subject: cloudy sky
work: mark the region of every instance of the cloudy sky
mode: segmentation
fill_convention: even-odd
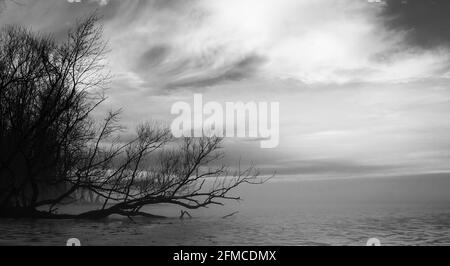
[[[276,170],[281,177],[309,178],[358,177],[450,172],[450,128],[450,1],[446,0],[150,0],[85,0],[79,1],[55,0],[18,0],[7,3],[0,15],[0,24],[18,24],[52,34],[57,39],[61,39],[77,18],[96,10],[103,16],[102,21],[111,52],[108,57],[109,67],[114,76],[105,109],[122,107],[124,111],[123,119],[131,128],[133,123],[151,119],[171,121],[174,117],[170,115],[171,104],[180,100],[191,102],[195,93],[203,93],[206,101],[280,101],[280,147],[270,150],[260,150],[258,141],[227,140],[227,160],[231,163],[240,157],[247,161],[252,161],[266,172]]]

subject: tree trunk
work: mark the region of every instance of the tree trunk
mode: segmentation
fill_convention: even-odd
[[[78,219],[95,220],[99,220],[104,219],[110,216],[115,214],[128,217],[137,217],[139,216],[147,218],[161,219],[166,217],[162,216],[154,215],[148,213],[140,212],[128,212],[116,209],[112,209],[96,210],[83,213],[79,214],[57,214],[26,208],[5,208],[0,210],[0,218],[11,218],[18,219],[22,218],[39,219],[57,219],[61,220]]]

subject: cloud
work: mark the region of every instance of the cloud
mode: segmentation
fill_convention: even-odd
[[[62,0],[26,1],[25,6],[10,7],[5,17],[0,20],[25,25],[33,25],[34,29],[53,33],[57,38],[61,38],[78,17],[97,9],[103,17],[106,38],[110,40],[112,51],[110,58],[113,71],[119,75],[140,77],[142,85],[153,91],[211,87],[226,83],[238,82],[244,79],[258,77],[277,79],[291,78],[307,83],[396,82],[448,74],[446,70],[450,57],[447,51],[436,49],[420,51],[408,49],[408,46],[426,45],[425,39],[434,44],[446,42],[447,17],[437,11],[447,9],[448,3],[436,0],[434,5],[420,4],[428,1],[410,1],[406,4],[396,1],[320,0],[226,0],[121,0],[97,1],[89,0],[73,3]],[[418,8],[427,7],[433,16],[427,15]]]
[[[243,58],[231,63],[226,64],[214,69],[210,70],[208,66],[203,66],[203,71],[199,74],[195,74],[191,76],[183,77],[170,83],[165,86],[169,89],[184,87],[199,88],[211,86],[225,82],[239,81],[244,79],[253,77],[258,71],[261,66],[266,62],[265,58],[259,55],[248,54]]]
[[[450,42],[450,15],[450,1],[444,0],[434,0],[430,1],[416,0],[386,0],[381,14],[388,29],[406,35],[405,43],[408,45],[428,49],[443,46],[449,47]]]
[[[448,65],[449,56],[446,51],[436,50],[417,51],[405,48],[402,44],[408,39],[406,31],[394,31],[384,22],[388,21],[386,11],[391,6],[383,2],[369,2],[350,0],[341,1],[337,0],[281,0],[277,1],[263,0],[229,1],[204,0],[181,2],[173,0],[163,4],[159,1],[149,1],[135,9],[137,4],[122,4],[122,10],[110,25],[113,29],[125,25],[125,34],[120,33],[114,37],[121,45],[132,62],[141,62],[122,71],[132,70],[142,78],[144,84],[155,90],[210,87],[247,78],[262,76],[277,79],[293,78],[306,83],[392,82],[426,78],[445,73],[439,72]],[[159,50],[150,50],[154,47],[171,49],[169,53],[148,65],[142,63],[149,54],[154,56]],[[133,47],[134,55],[130,55],[129,46]],[[119,53],[120,47],[113,47]]]
[[[252,158],[257,163],[291,174],[307,172],[313,176],[332,168],[335,173],[360,175],[382,171],[383,165],[387,171],[401,171],[403,166],[425,170],[447,169],[450,125],[448,81],[450,77],[448,39],[443,33],[449,23],[436,7],[416,1],[408,1],[411,5],[399,5],[392,1],[323,0],[111,0],[104,2],[86,0],[79,3],[69,3],[65,0],[22,0],[26,5],[18,6],[10,3],[0,17],[0,24],[15,23],[61,37],[77,18],[97,9],[102,14],[105,36],[111,49],[108,59],[114,78],[109,95],[108,108],[124,107],[124,121],[128,124],[151,119],[170,119],[170,105],[178,100],[192,101],[192,91],[201,90],[206,99],[219,102],[232,101],[281,101],[281,145],[276,151],[262,153],[253,141],[227,146],[231,158],[235,159],[241,155]],[[444,1],[434,1],[443,10],[447,10]],[[425,15],[418,7],[424,8],[433,15]]]

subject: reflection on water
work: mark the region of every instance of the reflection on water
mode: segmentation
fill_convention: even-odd
[[[364,245],[369,238],[374,237],[380,239],[383,245],[450,245],[450,210],[446,208],[434,208],[419,206],[378,208],[359,206],[359,208],[338,208],[334,206],[317,206],[305,208],[299,207],[294,210],[284,211],[273,210],[265,213],[244,213],[225,219],[218,217],[204,217],[182,220],[174,218],[157,220],[137,219],[133,222],[129,220],[111,218],[100,222],[80,221],[47,221],[17,220],[0,220],[0,245],[65,245],[66,240],[73,237],[79,238],[83,245]]]

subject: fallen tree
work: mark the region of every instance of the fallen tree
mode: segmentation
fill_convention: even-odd
[[[172,204],[187,209],[194,209],[223,204],[222,200],[240,200],[238,196],[230,196],[231,191],[243,184],[261,184],[264,180],[258,178],[258,172],[253,167],[231,171],[225,166],[217,165],[222,157],[220,138],[196,138],[174,139],[166,128],[157,124],[144,124],[138,127],[135,136],[126,140],[120,137],[123,128],[119,123],[119,112],[111,112],[100,122],[94,119],[92,113],[106,99],[104,92],[109,76],[104,64],[107,47],[102,40],[102,29],[97,24],[98,20],[95,15],[82,20],[69,32],[65,41],[59,44],[50,36],[34,33],[20,27],[10,26],[4,27],[0,34],[0,217],[26,217],[52,219],[100,219],[112,215],[158,217],[144,212],[143,207],[156,204]],[[101,207],[79,214],[58,214],[58,206],[72,201],[76,193],[81,190],[88,191],[100,199]]]

